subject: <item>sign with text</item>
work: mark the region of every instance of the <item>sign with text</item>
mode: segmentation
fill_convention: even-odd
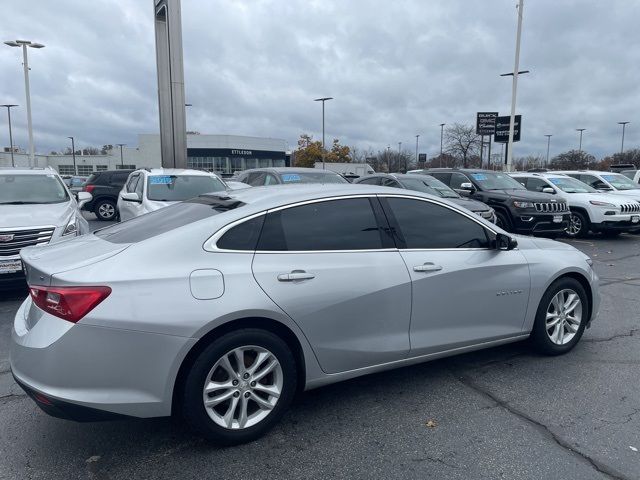
[[[494,135],[496,130],[496,121],[498,117],[498,112],[477,112],[476,131],[476,135]]]
[[[426,163],[427,159],[427,154],[423,153],[420,153],[418,156],[418,162],[421,163]]]
[[[500,143],[508,143],[509,139],[510,116],[501,116],[497,117],[496,128],[494,137],[494,141]],[[516,115],[514,123],[514,134],[513,141],[515,142],[520,141],[521,135],[521,115]]]

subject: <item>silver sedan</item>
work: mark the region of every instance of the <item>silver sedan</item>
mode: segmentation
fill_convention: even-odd
[[[258,438],[279,420],[296,393],[361,375],[525,339],[546,355],[564,354],[573,348],[596,315],[599,307],[598,280],[589,258],[571,246],[545,239],[513,236],[448,200],[417,192],[362,185],[309,185],[250,188],[201,196],[67,242],[21,251],[31,291],[15,317],[10,365],[17,381],[42,409],[53,415],[80,420],[118,416],[152,417],[179,414],[203,436],[220,444],[236,444]]]

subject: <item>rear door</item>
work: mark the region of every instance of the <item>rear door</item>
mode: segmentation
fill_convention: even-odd
[[[518,250],[504,251],[491,248],[491,234],[472,214],[466,215],[456,210],[425,199],[386,196],[381,200],[388,218],[413,282],[412,318],[410,332],[412,357],[499,339],[521,334],[530,291],[530,279],[528,266],[524,257]]]
[[[311,344],[324,372],[335,373],[402,359],[409,353],[409,330],[411,299],[411,280],[406,267],[392,240],[378,200],[374,197],[359,196],[310,202],[269,212],[266,217],[253,263],[254,277],[269,297],[301,327]]]

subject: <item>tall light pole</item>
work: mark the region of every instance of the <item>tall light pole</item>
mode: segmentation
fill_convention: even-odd
[[[386,173],[391,173],[390,153],[390,145],[388,145],[387,148],[386,152],[387,162],[388,172]]]
[[[324,97],[318,98],[313,100],[322,102],[322,146],[323,150],[322,155],[322,159],[323,171],[325,168],[325,102],[333,99],[333,97]]]
[[[624,144],[625,130],[626,124],[630,123],[629,121],[626,121],[622,122],[618,122],[618,124],[622,125],[622,132],[621,151],[621,155],[623,154],[624,150]]]
[[[11,157],[12,167],[15,167],[14,155],[14,151],[12,137],[12,131],[11,118],[10,109],[14,107],[17,107],[19,105],[11,104],[2,104],[4,105],[0,105],[1,106],[7,108],[9,132],[10,146]]]
[[[74,171],[74,175],[77,175],[76,159],[75,154],[75,148],[74,137],[72,136],[66,137],[70,139],[71,139],[72,147],[72,152]]]
[[[514,128],[516,104],[517,85],[519,70],[519,62],[520,48],[524,0],[519,0],[517,11],[518,17],[514,65],[512,83],[512,94],[510,120],[507,157],[507,163],[506,167],[507,171],[511,171]]]
[[[420,135],[418,134],[415,135],[416,141],[416,152],[415,157],[416,161],[416,165],[418,165],[418,149],[419,139]]]
[[[545,134],[546,138],[547,136],[548,142],[547,149],[546,162],[545,166],[548,166],[549,162],[550,141],[550,138],[554,135],[550,134]]]
[[[442,163],[443,159],[442,160],[443,150],[443,129],[446,124],[445,123],[441,123],[440,125],[441,129],[440,148],[440,157],[439,166],[442,167]]]
[[[582,145],[583,131],[587,130],[584,128],[579,128],[575,130],[580,132],[579,141],[579,152],[581,155],[582,151]]]
[[[123,146],[126,146],[126,144],[121,143],[115,144],[120,147],[121,166],[122,167],[124,166],[123,161]]]
[[[11,47],[22,47],[23,59],[23,63],[25,82],[26,103],[27,113],[29,143],[29,151],[30,165],[37,166],[35,159],[35,150],[33,138],[33,134],[31,110],[29,74],[27,47],[39,49],[44,48],[43,44],[33,42],[25,40],[16,40],[14,41],[4,41],[5,44]]]

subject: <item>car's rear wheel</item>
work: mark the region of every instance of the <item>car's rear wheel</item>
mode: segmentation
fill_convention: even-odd
[[[565,230],[565,232],[568,237],[577,238],[585,237],[589,230],[589,221],[587,217],[581,212],[577,211],[571,211],[570,215],[569,224]]]
[[[566,277],[558,280],[549,287],[540,301],[531,335],[531,339],[535,348],[542,353],[549,355],[558,355],[568,352],[578,343],[584,331],[591,310],[586,293],[582,285],[576,279]]]
[[[242,329],[222,336],[205,348],[195,360],[186,377],[182,399],[182,412],[185,419],[192,428],[209,440],[220,445],[230,445],[248,442],[259,438],[278,422],[292,401],[296,390],[296,363],[292,353],[281,338],[270,332],[257,329]]]
[[[95,205],[94,212],[98,220],[106,221],[110,221],[115,219],[117,211],[116,204],[112,201],[107,199],[103,199],[98,201]]]

